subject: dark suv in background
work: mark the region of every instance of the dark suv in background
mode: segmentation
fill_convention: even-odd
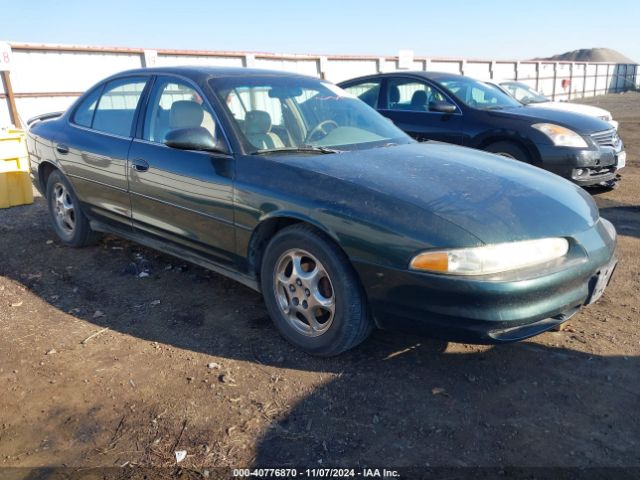
[[[437,140],[484,150],[529,163],[553,172],[582,186],[599,185],[613,186],[618,178],[617,171],[625,165],[626,155],[622,142],[615,129],[605,121],[584,115],[529,106],[527,108],[495,87],[468,77],[453,74],[417,71],[388,73],[362,77],[342,82],[340,86],[383,114],[418,141]]]

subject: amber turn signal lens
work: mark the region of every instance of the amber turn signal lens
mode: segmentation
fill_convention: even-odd
[[[447,272],[449,267],[448,262],[448,252],[425,252],[413,258],[410,265],[411,269],[442,272]]]

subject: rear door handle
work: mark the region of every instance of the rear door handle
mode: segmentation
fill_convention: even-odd
[[[61,154],[65,155],[69,153],[69,147],[63,144],[57,144],[56,147],[56,151]]]
[[[144,172],[148,170],[149,166],[148,162],[143,159],[139,158],[138,158],[131,161],[131,168],[136,171],[139,172]]]

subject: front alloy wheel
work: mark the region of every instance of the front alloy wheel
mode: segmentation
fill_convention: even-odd
[[[275,294],[280,310],[292,327],[303,335],[311,337],[322,335],[330,328],[335,314],[335,303],[333,285],[326,270],[320,261],[310,253],[302,249],[291,249],[282,254],[277,263],[274,280]]]
[[[368,305],[359,280],[345,253],[324,233],[307,224],[295,224],[278,232],[267,245],[262,261],[260,274],[262,291],[268,312],[282,336],[297,347],[312,355],[327,356],[337,355],[361,343],[368,335],[372,328],[368,310]]]

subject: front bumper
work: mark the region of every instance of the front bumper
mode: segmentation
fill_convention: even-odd
[[[589,149],[579,149],[543,144],[536,144],[541,160],[541,167],[572,181],[581,186],[587,186],[596,185],[616,179],[619,169],[620,160],[624,151],[624,147],[621,142],[616,147],[606,146],[593,147]]]
[[[354,262],[368,297],[373,315],[378,326],[385,329],[428,335],[450,341],[486,344],[518,341],[538,334],[564,322],[595,297],[596,284],[603,288],[597,278],[613,269],[615,244],[615,229],[605,226],[606,220],[600,219],[592,228],[570,238],[572,246],[566,259],[535,270],[506,274],[491,278],[440,275],[387,268],[360,262]]]

